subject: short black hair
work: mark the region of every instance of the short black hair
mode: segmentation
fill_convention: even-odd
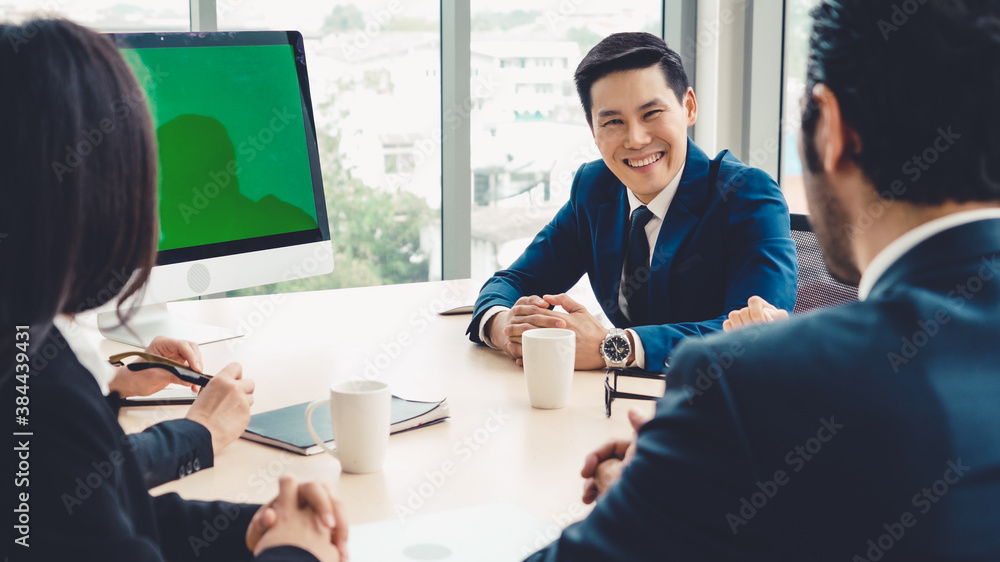
[[[668,47],[664,40],[652,34],[644,32],[624,32],[610,35],[593,47],[582,60],[575,71],[575,82],[588,124],[593,125],[591,116],[592,104],[591,88],[595,82],[607,75],[616,72],[648,68],[655,65],[659,65],[664,74],[666,82],[681,104],[690,85],[679,54]]]
[[[49,332],[55,315],[98,307],[118,296],[129,297],[144,283],[155,260],[158,239],[155,136],[145,99],[134,75],[110,38],[63,19],[31,20],[17,26],[0,23],[0,169],[0,279],[0,324],[8,328],[0,335],[0,346],[12,350],[14,325],[31,325],[31,341],[42,341]],[[5,352],[0,378],[11,369]]]
[[[813,140],[818,114],[811,92],[816,84],[824,84],[837,96],[844,121],[858,133],[861,147],[855,160],[881,196],[923,205],[934,205],[946,202],[1000,201],[1000,98],[1000,0],[824,0],[811,12],[814,20],[809,48],[806,99],[802,117],[802,131],[808,169],[818,171],[820,167]]]

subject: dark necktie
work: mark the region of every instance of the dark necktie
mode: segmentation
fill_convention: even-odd
[[[649,284],[650,270],[649,266],[650,254],[649,242],[645,230],[645,226],[654,215],[646,206],[640,206],[632,212],[628,246],[628,252],[626,259],[625,279],[622,287],[628,307],[628,316],[633,326],[641,326],[648,324],[649,308]]]

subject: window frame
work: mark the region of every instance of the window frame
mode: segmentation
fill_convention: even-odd
[[[471,216],[472,202],[471,131],[467,105],[471,97],[470,87],[471,73],[471,3],[466,0],[441,0],[441,81],[442,195],[441,214],[442,264],[441,279],[446,280],[468,278],[471,272]],[[661,35],[674,49],[678,46],[691,81],[694,85],[698,43],[697,38],[699,0],[660,0],[662,26]],[[218,31],[218,0],[190,0],[191,32]]]

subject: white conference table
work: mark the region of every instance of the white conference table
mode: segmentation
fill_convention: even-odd
[[[479,286],[467,280],[170,303],[169,310],[178,317],[244,330],[245,337],[201,346],[207,372],[215,372],[234,360],[243,364],[243,374],[257,382],[253,414],[328,396],[330,383],[351,378],[376,378],[390,384],[394,394],[416,400],[448,399],[452,418],[442,423],[391,436],[384,471],[366,475],[342,474],[337,460],[325,453],[308,457],[240,439],[217,455],[214,467],[153,489],[152,494],[176,492],[189,499],[267,502],[276,495],[278,478],[286,472],[304,480],[326,479],[343,503],[349,523],[356,524],[499,502],[511,502],[560,527],[585,516],[589,510],[581,503],[582,480],[579,473],[585,455],[608,440],[631,435],[626,411],[633,406],[652,412],[652,401],[616,400],[610,420],[604,414],[604,370],[576,372],[569,406],[558,410],[537,410],[529,405],[521,368],[502,353],[470,343],[464,333],[471,315],[441,316],[437,314],[447,303],[474,296]],[[123,408],[119,422],[130,433],[160,421],[183,416],[187,406]],[[662,382],[630,379],[625,391],[662,395]],[[129,347],[101,339],[99,349],[109,355]]]

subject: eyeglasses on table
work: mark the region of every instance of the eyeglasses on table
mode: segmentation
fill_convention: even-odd
[[[605,383],[605,408],[606,416],[610,418],[612,404],[615,398],[637,400],[657,400],[662,396],[655,396],[640,394],[622,392],[617,390],[618,380],[619,376],[624,377],[630,377],[646,379],[654,379],[666,381],[666,373],[648,371],[634,368],[626,369],[608,369],[606,374]]]
[[[166,370],[184,382],[204,386],[211,380],[212,376],[196,371],[185,365],[176,361],[160,356],[146,352],[138,351],[131,351],[114,355],[108,358],[111,365],[124,366],[132,371],[138,371],[146,369],[157,368]],[[123,360],[134,356],[145,360],[125,364]]]

